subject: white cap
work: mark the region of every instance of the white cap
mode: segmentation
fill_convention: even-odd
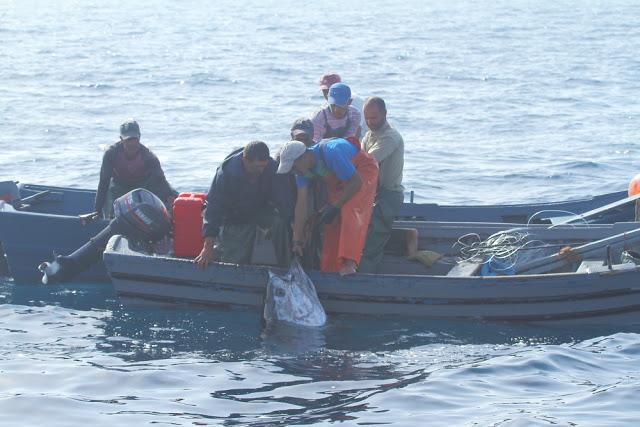
[[[307,148],[305,144],[299,141],[289,141],[284,145],[280,151],[280,163],[277,172],[279,174],[285,174],[290,172],[292,168],[295,161],[306,152]]]

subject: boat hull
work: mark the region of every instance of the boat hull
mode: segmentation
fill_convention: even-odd
[[[8,273],[16,282],[38,282],[42,275],[37,268],[41,262],[54,259],[54,254],[67,254],[71,253],[101,231],[106,225],[106,221],[92,222],[85,226],[81,225],[79,218],[75,216],[54,215],[26,212],[5,212],[0,214],[0,237],[5,254]],[[103,263],[98,262],[76,277],[80,281],[108,281],[108,276]]]
[[[630,323],[640,323],[640,268],[626,269],[587,274],[567,273],[523,276],[481,277],[457,277],[418,275],[375,275],[359,274],[343,277],[333,273],[311,272],[311,276],[326,312],[343,314],[416,316],[437,319],[457,319],[498,321],[608,323],[612,321]],[[190,260],[148,255],[131,248],[127,239],[121,236],[114,236],[107,246],[104,259],[116,291],[120,296],[152,301],[216,306],[223,305],[235,305],[259,308],[263,306],[268,273],[268,267],[216,264],[206,269],[200,269]]]

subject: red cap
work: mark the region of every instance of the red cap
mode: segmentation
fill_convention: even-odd
[[[321,89],[328,89],[335,83],[341,82],[341,78],[338,74],[334,73],[327,73],[323,75],[322,75],[320,79],[319,84]]]

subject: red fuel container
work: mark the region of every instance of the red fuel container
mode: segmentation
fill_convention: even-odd
[[[203,240],[201,236],[202,226],[203,221],[202,214],[202,207],[206,196],[204,193],[184,192],[179,194],[173,203],[174,238],[173,243],[173,251],[175,256],[180,257],[187,257],[194,258],[199,254],[203,246]]]

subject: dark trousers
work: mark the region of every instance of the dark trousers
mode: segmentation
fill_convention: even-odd
[[[219,260],[226,263],[241,264],[251,264],[255,241],[258,228],[266,230],[266,239],[272,242],[275,253],[276,264],[282,267],[288,267],[291,260],[289,225],[285,223],[275,210],[268,208],[258,213],[248,221],[240,224],[224,224],[220,235],[217,249],[219,253]]]
[[[391,235],[394,220],[399,213],[403,203],[404,195],[402,192],[390,191],[379,188],[375,199],[371,220],[368,229],[365,244],[361,261],[358,268],[358,272],[367,273],[376,273],[376,269],[382,260],[385,246],[389,240]]]
[[[302,263],[305,268],[317,270],[320,268],[320,256],[322,245],[322,228],[321,224],[310,224],[311,228],[306,231],[308,231],[307,242],[304,249]],[[316,213],[327,203],[327,197],[325,183],[320,179],[312,179],[308,189],[308,204],[309,208],[307,217],[311,220]]]

